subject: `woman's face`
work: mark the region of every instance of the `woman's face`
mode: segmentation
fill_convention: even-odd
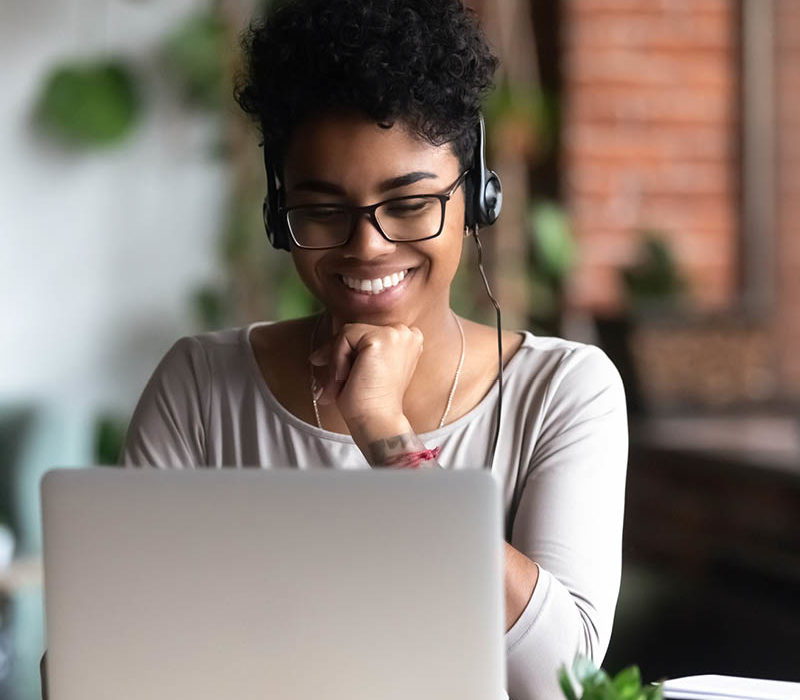
[[[293,246],[292,256],[298,272],[308,288],[340,323],[357,322],[381,325],[396,323],[419,325],[424,319],[433,320],[449,308],[449,289],[460,259],[463,238],[465,202],[462,185],[447,202],[442,232],[438,237],[418,242],[391,242],[382,237],[366,214],[358,219],[351,238],[345,246],[324,250],[304,250]],[[459,162],[449,145],[433,146],[411,133],[399,122],[387,130],[357,114],[329,114],[305,123],[295,130],[288,146],[284,172],[287,206],[334,203],[364,206],[395,197],[413,195],[446,193],[460,175]],[[377,292],[387,278],[396,284]],[[372,287],[373,291],[361,291],[363,286]]]

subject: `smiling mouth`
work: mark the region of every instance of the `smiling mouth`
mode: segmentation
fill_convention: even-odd
[[[369,295],[378,295],[396,287],[412,272],[414,268],[411,268],[382,277],[371,279],[364,279],[338,274],[337,277],[347,288],[353,291]]]

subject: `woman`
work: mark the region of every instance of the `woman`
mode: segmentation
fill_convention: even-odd
[[[502,482],[507,534],[505,584],[509,695],[515,700],[557,697],[556,668],[582,652],[600,663],[607,648],[618,590],[627,438],[624,396],[617,372],[598,348],[522,332],[503,331],[503,408],[495,454],[492,450],[498,404],[495,386],[498,363],[496,329],[458,318],[450,308],[450,288],[461,254],[472,196],[480,101],[490,87],[496,64],[471,13],[457,0],[292,0],[279,4],[262,25],[251,29],[246,44],[249,72],[236,97],[262,130],[270,188],[268,224],[273,242],[287,246],[300,277],[325,309],[320,315],[179,339],[162,361],[144,391],[129,428],[123,458],[125,464],[170,467],[241,465],[360,468],[390,464],[476,469],[489,464]]]

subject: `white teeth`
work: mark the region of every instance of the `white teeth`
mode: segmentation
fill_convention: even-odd
[[[370,280],[363,280],[345,276],[341,276],[345,285],[352,289],[373,294],[379,293],[398,284],[407,275],[405,270],[398,273],[393,273],[382,278],[378,278]]]

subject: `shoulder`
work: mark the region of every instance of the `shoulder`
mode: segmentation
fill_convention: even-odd
[[[509,365],[508,382],[511,387],[516,386],[519,393],[535,399],[540,408],[546,412],[556,411],[575,415],[591,406],[593,411],[625,411],[625,392],[618,370],[603,350],[596,346],[554,337],[539,337],[525,330],[523,342]]]
[[[546,372],[552,384],[557,384],[569,377],[581,377],[594,383],[619,382],[619,374],[615,366],[602,349],[594,345],[553,337],[537,336],[529,331],[523,331],[523,339],[515,358],[525,370],[524,374],[535,372]]]
[[[166,353],[160,364],[160,368],[172,371],[185,371],[190,370],[197,376],[207,375],[211,370],[213,364],[224,362],[231,356],[241,351],[243,341],[246,337],[247,327],[238,327],[192,335],[183,336],[176,341]]]
[[[607,433],[619,436],[620,445],[623,441],[623,434],[627,434],[627,411],[624,387],[617,368],[602,349],[595,346],[556,338],[541,338],[532,336],[523,343],[531,370],[542,374],[542,384],[539,396],[542,418],[542,436],[569,432],[574,436],[576,431],[588,434],[601,429]]]
[[[254,326],[235,327],[204,333],[184,336],[175,341],[160,361],[149,382],[175,388],[181,387],[186,392],[206,393],[215,382],[224,381],[228,385],[235,383],[237,377],[244,379],[250,375],[252,368],[252,353],[248,339]]]

